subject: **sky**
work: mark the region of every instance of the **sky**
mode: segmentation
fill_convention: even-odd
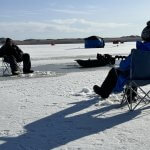
[[[142,30],[146,25],[146,23],[150,18],[149,8],[150,4],[150,0],[0,0],[0,37],[9,37],[16,40],[33,39],[49,39],[72,38],[84,38],[93,35],[104,37],[118,37],[132,35],[140,35]]]

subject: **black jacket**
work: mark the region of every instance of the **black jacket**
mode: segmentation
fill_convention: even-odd
[[[23,51],[16,45],[11,45],[13,46],[6,45],[4,44],[0,49],[0,57],[9,56],[13,55],[16,59],[18,61],[22,61]]]

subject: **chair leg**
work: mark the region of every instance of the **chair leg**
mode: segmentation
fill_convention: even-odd
[[[144,102],[146,104],[144,105],[143,106],[143,107],[148,104],[150,103],[150,96],[149,95],[150,91],[149,91],[146,93],[143,89],[139,87],[139,88],[142,92],[144,95],[143,97],[138,94],[138,100],[139,100],[137,104],[134,106],[133,110],[135,110],[140,103]],[[147,96],[148,100],[146,98]]]
[[[133,110],[132,106],[133,98],[133,94],[132,96],[133,91],[131,86],[130,85],[129,91],[130,91],[129,95],[129,99],[128,104],[130,112],[131,111]]]
[[[3,77],[6,73],[7,72],[9,74],[11,74],[11,69],[10,71],[11,67],[10,69],[10,64],[6,62],[3,60],[2,61],[2,69]],[[21,62],[18,62],[20,63],[16,63],[18,64],[18,68],[20,72],[22,71],[21,66]]]
[[[130,111],[132,110],[132,103],[131,105],[128,101],[128,97],[127,92],[129,90],[129,86],[126,86],[126,87],[123,92],[123,97],[120,104],[122,106],[127,103],[127,105]]]
[[[4,62],[2,62],[3,74],[4,76],[7,71],[8,73],[9,74],[10,74],[9,67],[10,67],[9,64],[8,64]]]
[[[127,95],[127,91],[124,90],[124,92],[123,97],[121,102],[121,106],[125,103],[127,103],[129,110],[132,111],[136,109],[137,107],[140,108],[141,108],[150,103],[150,98],[149,93],[150,95],[150,90],[147,92],[146,92],[140,87],[136,84],[134,83],[130,84],[133,86],[128,85],[127,84],[126,89],[130,91],[129,92]],[[136,102],[134,105],[133,97],[133,93],[135,93],[137,98]],[[144,94],[143,96],[139,95],[139,91],[140,91]],[[144,103],[144,105],[142,105],[139,107],[138,107],[143,101]],[[131,87],[135,86],[137,87],[136,91],[134,88]]]
[[[132,102],[133,104],[133,94],[132,96],[133,92],[137,92],[134,90],[133,90],[131,85],[126,85],[126,86],[123,92],[123,94],[124,92],[123,97],[121,101],[121,106],[123,106],[123,104],[127,103],[127,105],[130,111],[134,110],[133,109]],[[128,92],[129,90],[129,94]]]
[[[124,103],[125,105],[126,101],[126,92],[124,88],[123,93],[123,97],[120,104],[122,107]]]

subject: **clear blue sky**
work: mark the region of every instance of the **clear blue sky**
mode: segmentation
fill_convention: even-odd
[[[117,37],[129,35],[140,35],[142,30],[145,26],[147,21],[150,20],[150,0],[0,0],[0,37],[9,37],[20,40],[32,38],[38,38],[42,39],[53,38],[83,38],[92,35],[96,35],[104,37]]]

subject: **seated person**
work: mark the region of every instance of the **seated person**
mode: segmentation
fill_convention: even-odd
[[[93,88],[94,92],[99,95],[103,98],[108,98],[109,96],[112,92],[117,93],[123,91],[123,88],[129,78],[130,73],[130,69],[131,55],[129,55],[126,59],[121,61],[120,64],[119,68],[112,68],[109,72],[107,76],[101,86],[100,88],[98,85],[94,85]],[[150,20],[149,22],[148,20],[147,25],[143,30],[141,36],[143,42],[137,41],[136,44],[136,49],[138,49],[142,51],[150,51]],[[130,102],[130,92],[128,91],[126,91],[128,99],[129,104]],[[136,94],[134,91],[132,94],[132,98],[133,102],[135,100]],[[137,88],[136,87],[132,87],[136,92]]]
[[[31,64],[30,55],[26,53],[22,53],[24,52],[16,45],[14,43],[10,38],[7,38],[4,45],[0,48],[0,57],[4,57],[4,61],[5,61],[10,64],[11,71],[13,75],[16,75],[20,73],[19,68],[17,63],[23,61],[23,73],[25,73],[25,74],[34,72],[35,71],[31,70]]]

